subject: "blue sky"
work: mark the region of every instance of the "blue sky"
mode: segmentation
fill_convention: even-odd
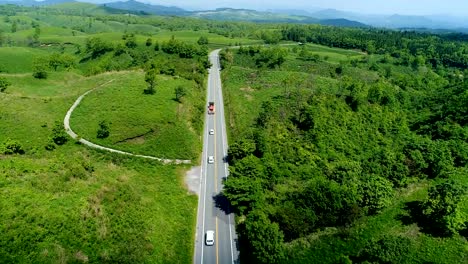
[[[395,14],[393,13],[412,15],[444,14],[459,15],[468,15],[468,0],[288,0],[268,0],[264,1],[256,0],[137,0],[142,2],[167,5],[173,5],[186,8],[209,9],[221,7],[247,8],[264,10],[269,9],[293,9],[312,10],[330,8],[346,11],[352,11],[361,13],[384,14]],[[106,0],[110,2],[115,0]]]

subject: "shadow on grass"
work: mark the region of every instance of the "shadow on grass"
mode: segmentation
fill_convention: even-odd
[[[225,214],[229,214],[233,213],[233,209],[228,200],[222,193],[220,193],[213,197],[216,207],[223,211]]]
[[[436,237],[447,237],[448,235],[446,232],[435,225],[423,214],[423,202],[419,201],[406,202],[404,209],[408,214],[401,214],[396,216],[396,219],[402,222],[403,225],[410,225],[416,223],[420,229],[420,231],[426,234]]]

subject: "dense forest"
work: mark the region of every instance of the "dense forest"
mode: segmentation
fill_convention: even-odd
[[[226,50],[222,55],[228,107],[231,103],[230,116],[233,142],[229,149],[230,175],[226,181],[224,193],[238,215],[238,223],[245,261],[260,263],[409,263],[420,262],[451,263],[453,256],[435,261],[434,255],[420,252],[436,249],[421,244],[421,240],[404,234],[384,234],[367,237],[357,231],[364,221],[371,222],[395,208],[407,207],[403,211],[429,237],[449,237],[466,243],[468,216],[468,185],[465,180],[468,175],[468,84],[467,80],[468,44],[457,36],[440,36],[394,31],[289,25],[281,29],[283,39],[365,51],[355,56],[348,54],[337,59],[309,44],[292,48],[281,47],[267,48],[252,46]],[[416,185],[428,192],[425,198],[401,204],[401,199],[413,191]],[[456,258],[456,262],[467,262],[466,251]],[[256,104],[260,107],[251,106],[241,117],[242,105]],[[345,52],[335,48],[336,53]]]

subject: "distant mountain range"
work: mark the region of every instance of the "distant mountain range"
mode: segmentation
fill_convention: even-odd
[[[305,15],[319,19],[345,19],[358,22],[376,27],[381,27],[397,29],[400,28],[412,28],[443,29],[468,30],[468,19],[460,17],[456,17],[443,15],[417,16],[401,15],[396,14],[390,15],[373,15],[348,12],[332,9],[325,9],[313,12],[300,11],[301,15]],[[280,13],[293,14],[297,14],[298,10],[281,10]]]
[[[59,4],[65,3],[76,2],[77,1],[71,0],[47,0],[43,1],[27,0],[0,0],[0,4],[10,4],[24,6],[45,6]]]
[[[187,16],[191,14],[191,12],[178,7],[173,6],[169,6],[155,5],[147,4],[132,0],[122,2],[124,1],[114,2],[110,2],[102,5],[116,9],[127,10],[131,11],[144,12],[148,14],[165,15],[170,15]],[[45,0],[50,1],[52,0]]]
[[[316,24],[350,27],[368,27],[367,25],[358,22],[345,19],[319,19],[311,17],[299,15],[285,14],[244,9],[223,8],[219,8],[215,10],[201,11],[196,11],[192,12],[191,16],[215,20],[238,21],[243,21],[281,23],[293,23]]]
[[[410,29],[433,32],[463,32],[468,33],[468,19],[441,15],[428,16],[388,15],[374,15],[362,14],[331,9],[293,10],[284,9],[282,10],[275,10],[261,11],[246,9],[220,8],[213,10],[193,11],[189,11],[179,7],[171,6],[147,4],[133,0],[101,4],[102,6],[114,9],[129,11],[133,13],[163,15],[186,16],[217,20],[236,21],[246,21],[270,23],[292,23],[317,24],[346,27],[380,27],[398,29]],[[26,0],[0,0],[0,4],[13,4],[25,6],[45,6],[73,2],[77,2],[73,0],[46,0],[42,1]],[[83,2],[95,1],[97,0],[83,0],[79,2]]]

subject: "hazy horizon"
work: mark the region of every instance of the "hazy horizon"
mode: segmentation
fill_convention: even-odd
[[[219,8],[224,7],[241,8],[261,10],[278,9],[297,9],[307,11],[312,11],[326,9],[336,9],[342,11],[370,14],[389,14],[412,15],[448,15],[459,16],[468,15],[468,1],[464,0],[449,0],[445,1],[435,0],[415,0],[410,2],[406,0],[395,0],[391,1],[373,0],[360,0],[356,1],[334,0],[325,1],[311,0],[297,0],[288,2],[283,0],[270,0],[266,5],[264,1],[248,0],[238,0],[234,1],[230,0],[194,0],[190,1],[176,0],[136,0],[140,2],[170,6],[175,6],[187,9],[194,9],[198,10]],[[121,1],[125,0],[82,0],[87,2],[100,3]]]

